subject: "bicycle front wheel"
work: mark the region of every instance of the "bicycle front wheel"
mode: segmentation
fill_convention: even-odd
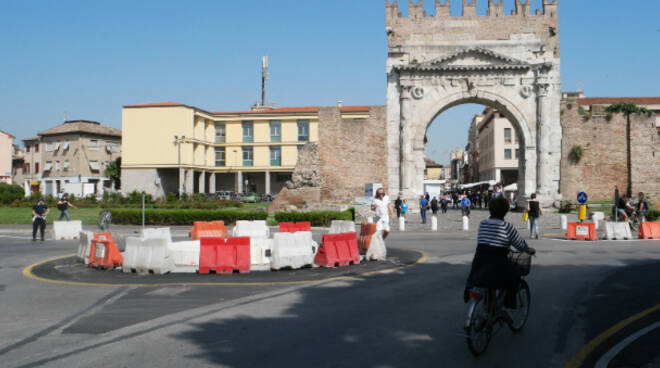
[[[508,323],[509,328],[515,333],[521,331],[525,324],[528,318],[530,307],[531,297],[529,287],[525,280],[521,280],[520,286],[516,295],[516,309],[509,310],[509,312],[512,322]]]
[[[492,336],[491,327],[488,320],[489,316],[487,304],[483,298],[475,301],[476,305],[472,308],[472,312],[469,318],[469,325],[466,327],[467,343],[469,349],[473,355],[478,356],[485,352]]]

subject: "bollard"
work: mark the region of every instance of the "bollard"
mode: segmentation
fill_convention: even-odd
[[[602,212],[593,212],[592,215],[592,219],[595,224],[596,230],[598,230],[600,220],[604,220],[604,213]]]
[[[585,205],[580,205],[578,211],[578,220],[580,221],[584,221],[586,220],[587,210],[587,206]]]
[[[367,220],[368,223],[374,223],[373,217],[368,217]]]
[[[431,221],[431,227],[432,231],[438,231],[438,225],[437,216],[432,216]]]
[[[405,231],[405,219],[402,215],[400,218],[399,216],[399,231]]]
[[[560,225],[562,230],[567,230],[568,223],[566,215],[561,215],[560,218]]]
[[[463,231],[468,231],[469,229],[469,218],[467,216],[463,216],[462,221],[463,227]]]

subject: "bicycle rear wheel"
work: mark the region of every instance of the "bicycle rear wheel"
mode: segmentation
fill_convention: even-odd
[[[469,318],[470,321],[468,326],[466,327],[467,343],[469,349],[473,355],[478,356],[485,352],[489,344],[492,334],[491,327],[488,322],[488,318],[489,316],[487,304],[484,299],[479,299],[473,302],[476,303]]]
[[[516,333],[521,331],[525,324],[528,318],[530,307],[531,297],[529,287],[525,280],[521,280],[521,282],[518,291],[516,295],[516,309],[508,310],[512,321],[508,325],[512,332]]]

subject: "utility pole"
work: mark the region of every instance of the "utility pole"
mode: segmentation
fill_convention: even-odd
[[[179,178],[179,182],[178,189],[179,198],[181,198],[182,192],[181,179],[182,181],[181,174],[181,143],[185,140],[185,136],[181,136],[181,138],[175,135],[174,138],[174,143],[177,144],[178,148],[178,168],[179,172],[178,174]]]
[[[268,56],[266,56],[268,55],[262,56],[262,91],[261,102],[261,106],[266,106],[266,81],[268,78]]]

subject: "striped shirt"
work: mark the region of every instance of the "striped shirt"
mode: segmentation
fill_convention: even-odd
[[[478,244],[488,245],[493,247],[508,248],[510,245],[521,251],[527,249],[528,245],[515,228],[509,223],[503,220],[485,219],[480,224],[478,235]]]

